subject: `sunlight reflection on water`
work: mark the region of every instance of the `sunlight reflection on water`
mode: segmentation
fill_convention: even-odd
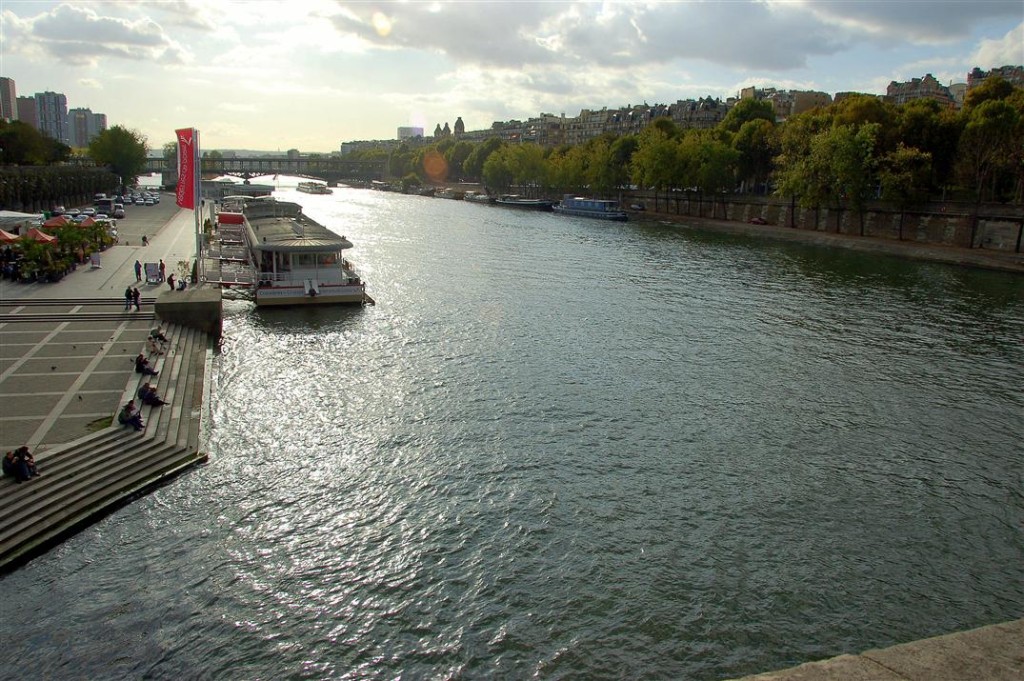
[[[41,603],[3,620],[4,631],[26,633],[42,674],[71,657],[84,675],[123,655],[123,675],[347,678],[440,677],[723,678],[1016,617],[1024,604],[1019,443],[1023,440],[1024,292],[1013,277],[728,237],[656,224],[609,225],[417,197],[338,189],[332,197],[295,196],[312,216],[342,227],[378,306],[359,309],[260,310],[228,305],[223,352],[216,363],[210,464],[147,496],[3,580],[10,600]],[[116,629],[117,646],[73,624],[92,620]],[[55,641],[76,627],[75,649]]]

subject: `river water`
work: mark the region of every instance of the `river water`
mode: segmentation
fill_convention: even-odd
[[[721,679],[1011,619],[1024,615],[1024,281],[1014,276],[733,236],[643,221],[615,224],[418,197],[339,188],[332,196],[308,196],[281,190],[355,243],[351,256],[368,282],[376,307],[256,311],[242,302],[226,302],[225,338],[214,375],[208,463],[109,516],[1,581],[4,678],[73,678],[392,679]]]

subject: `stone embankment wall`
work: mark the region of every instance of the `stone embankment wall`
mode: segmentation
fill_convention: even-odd
[[[642,203],[650,210],[677,215],[745,222],[757,219],[763,220],[768,224],[805,230],[889,239],[925,244],[984,249],[1009,253],[1024,253],[1024,205],[981,205],[976,211],[972,204],[953,203],[929,205],[900,212],[889,205],[877,202],[869,205],[863,215],[851,210],[802,208],[795,201],[772,197],[724,195],[716,197],[685,192],[625,194],[620,202],[625,206]]]

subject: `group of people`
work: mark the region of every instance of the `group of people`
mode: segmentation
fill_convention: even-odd
[[[187,280],[176,278],[173,273],[166,275],[166,266],[162,258],[158,265],[158,280],[162,282],[166,281],[169,287],[172,291],[176,290],[181,291],[186,289],[187,285]],[[136,282],[141,282],[143,279],[143,264],[137,259],[133,266],[136,278]],[[129,309],[130,305],[124,309]]]
[[[41,475],[38,470],[34,459],[27,446],[22,446],[13,451],[6,452],[2,464],[2,471],[5,476],[13,477],[17,483],[20,483]]]
[[[146,352],[140,352],[134,360],[136,373],[142,374],[146,376],[155,376],[160,372],[155,369],[147,356],[147,353],[161,355],[165,353],[165,345],[169,340],[162,328],[158,326],[152,329],[146,341]],[[127,402],[118,413],[118,421],[121,425],[134,427],[137,432],[145,428],[141,413],[134,399]],[[168,403],[160,396],[156,387],[147,381],[142,384],[137,392],[136,396],[143,405],[152,406],[161,406]]]
[[[141,310],[141,293],[138,288],[129,286],[125,290],[124,294],[125,302],[125,311],[131,309],[133,305],[136,311]]]

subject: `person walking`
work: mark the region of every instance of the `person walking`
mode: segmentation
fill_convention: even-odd
[[[126,288],[124,295],[125,301],[125,309],[126,311],[130,309],[134,300],[134,296],[132,288],[130,286]]]
[[[165,281],[165,265],[162,259],[159,262],[159,276],[161,282]]]
[[[132,290],[132,301],[134,304],[135,310],[138,311],[141,309],[140,305],[141,297],[141,293],[137,287]]]
[[[142,280],[142,265],[140,261],[136,260],[134,264],[134,269],[137,283]]]

